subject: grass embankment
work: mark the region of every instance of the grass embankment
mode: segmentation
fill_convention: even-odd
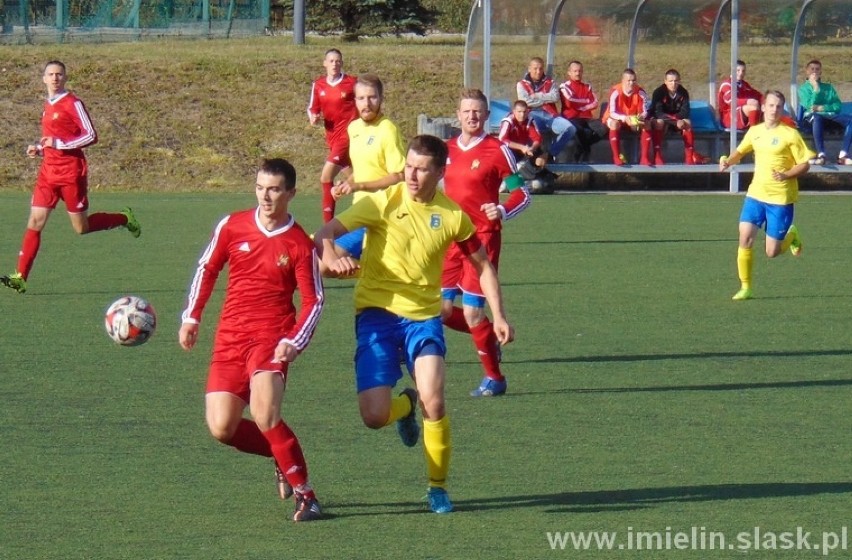
[[[294,46],[287,37],[240,40],[180,41],[87,45],[4,46],[2,70],[5,94],[0,101],[0,114],[4,131],[4,156],[0,162],[0,188],[30,189],[38,162],[23,157],[24,146],[39,136],[39,120],[44,90],[40,77],[44,62],[59,57],[69,66],[70,86],[87,104],[100,134],[100,143],[89,150],[91,189],[165,191],[209,190],[232,191],[242,185],[261,156],[280,155],[291,159],[304,179],[300,186],[312,190],[326,151],[322,130],[308,126],[305,111],[311,81],[322,72],[321,61],[324,50],[337,44],[328,39],[312,39],[309,46]],[[386,81],[386,111],[409,137],[416,133],[417,115],[452,116],[463,79],[463,47],[459,38],[443,42],[374,40],[343,46],[347,72],[376,72]],[[652,89],[671,66],[681,69],[685,84],[696,98],[707,98],[707,45],[642,45],[637,52],[636,64],[641,83]],[[557,52],[558,77],[570,59],[580,58],[586,63],[586,77],[601,94],[618,79],[628,53],[625,45],[564,45]],[[787,92],[789,45],[742,47],[741,54],[749,63],[749,78],[756,87],[780,87]],[[514,44],[495,47],[494,91],[511,84],[523,74],[528,57],[546,54],[539,44]],[[823,58],[826,76],[841,84],[852,82],[852,68],[844,67],[844,48],[824,46],[801,50],[800,61],[816,56]],[[719,51],[723,65],[729,54]]]

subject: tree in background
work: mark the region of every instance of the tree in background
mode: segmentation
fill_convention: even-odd
[[[414,33],[423,36],[437,20],[438,11],[422,4],[421,0],[312,0],[307,3],[306,26],[308,30],[320,33],[341,33],[345,41],[357,41],[360,36],[392,34],[398,36],[404,33]],[[278,4],[284,8],[290,17],[293,12],[293,0],[281,0]]]

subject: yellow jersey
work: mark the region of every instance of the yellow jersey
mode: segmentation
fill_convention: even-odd
[[[804,163],[816,155],[806,145],[800,133],[796,129],[784,124],[779,124],[770,129],[763,122],[749,128],[736,150],[743,155],[753,151],[755,155],[755,172],[747,193],[750,197],[765,203],[785,205],[796,202],[798,197],[798,182],[796,178],[790,178],[783,181],[775,180],[772,175],[773,170],[787,170],[797,164]]]
[[[365,247],[360,261],[361,271],[354,292],[356,312],[368,308],[380,308],[411,320],[425,320],[441,315],[441,276],[445,255],[452,242],[468,240],[476,232],[473,223],[460,207],[438,189],[429,204],[412,200],[405,183],[400,183],[358,201],[336,217],[350,231],[362,227],[367,227]]]
[[[348,126],[347,131],[349,138],[349,154],[352,165],[352,180],[359,183],[377,180],[391,173],[403,172],[405,164],[405,146],[401,135],[396,125],[386,117],[382,115],[375,121],[368,123],[359,118],[351,122]],[[353,203],[370,193],[359,191],[353,194]]]

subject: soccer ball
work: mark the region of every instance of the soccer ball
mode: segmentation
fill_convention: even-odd
[[[112,303],[107,310],[105,316],[105,326],[108,336],[115,342],[124,346],[137,346],[146,342],[154,332],[156,325],[156,314],[154,309],[145,299],[135,296],[124,296]]]

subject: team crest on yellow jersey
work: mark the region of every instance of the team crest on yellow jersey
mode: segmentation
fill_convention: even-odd
[[[286,255],[279,255],[278,260],[277,258],[277,263],[279,267],[285,267],[288,265],[289,261],[289,256],[285,254]]]
[[[480,164],[480,162],[478,159],[474,159],[471,164],[471,170],[475,170],[479,168]]]
[[[432,214],[430,220],[430,227],[435,230],[441,229],[440,228],[442,224],[442,219],[440,214]]]

